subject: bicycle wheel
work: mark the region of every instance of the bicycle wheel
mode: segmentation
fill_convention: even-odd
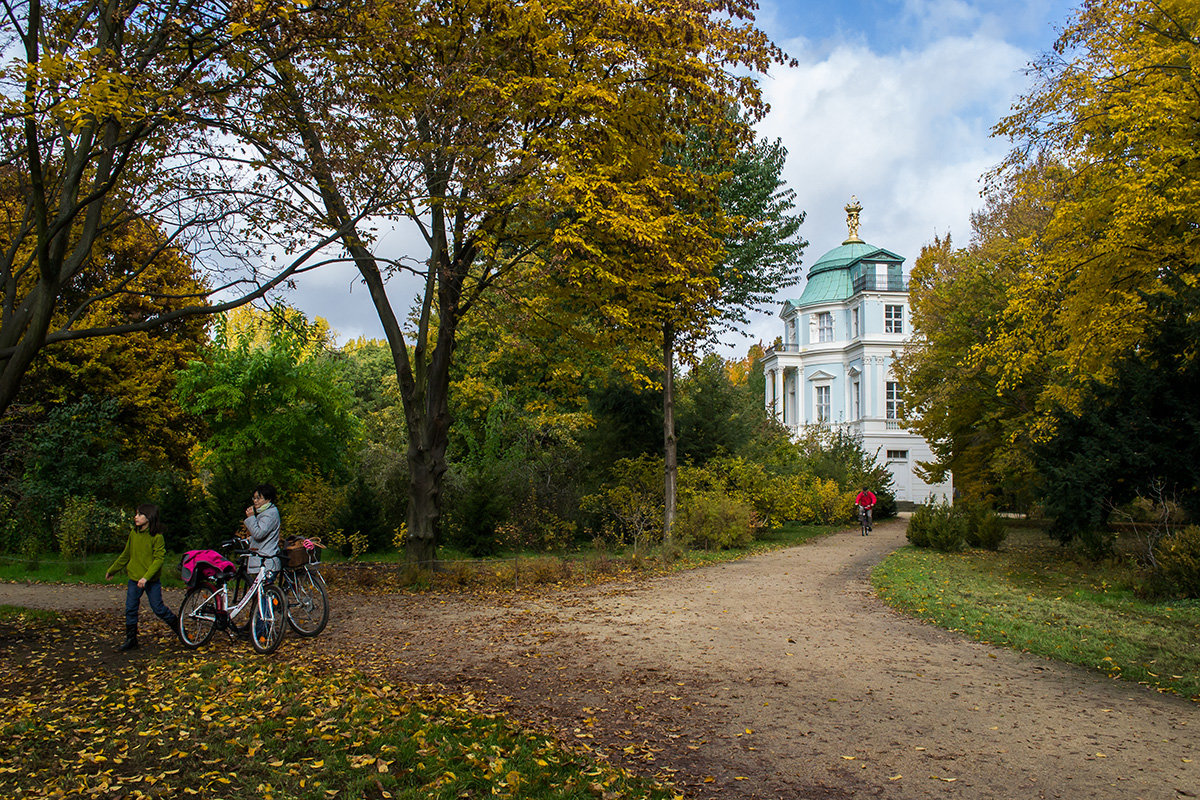
[[[329,610],[327,594],[321,582],[315,579],[308,569],[301,568],[287,573],[283,576],[283,587],[287,602],[287,617],[290,627],[299,635],[305,637],[315,636],[323,630],[328,620]]]
[[[214,594],[213,588],[208,586],[200,586],[187,591],[179,612],[179,624],[178,633],[181,641],[187,647],[193,649],[205,644],[212,638],[216,624],[216,606],[212,599]]]
[[[282,641],[286,626],[286,600],[283,592],[278,586],[266,585],[261,588],[260,596],[251,604],[253,608],[250,621],[251,643],[257,652],[264,655],[272,653]]]

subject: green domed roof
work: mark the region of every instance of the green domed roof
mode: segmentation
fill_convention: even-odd
[[[810,269],[807,276],[809,280],[820,273],[835,269],[843,269],[867,255],[877,252],[881,249],[861,241],[854,241],[845,243],[827,252],[816,261]]]
[[[787,314],[792,309],[819,304],[844,301],[854,295],[856,282],[860,291],[865,287],[874,290],[875,284],[866,280],[863,268],[853,269],[856,264],[863,261],[888,264],[889,278],[880,289],[891,290],[903,290],[903,280],[898,272],[904,260],[901,256],[863,241],[858,237],[860,204],[853,195],[850,202],[845,208],[847,215],[848,237],[841,245],[827,252],[818,259],[809,270],[802,295],[798,300],[788,301],[782,313]],[[894,270],[898,271],[895,276],[889,275]]]

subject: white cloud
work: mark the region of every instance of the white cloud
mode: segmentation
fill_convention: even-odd
[[[881,54],[860,43],[843,43],[821,52],[805,39],[782,43],[799,62],[797,67],[777,69],[763,85],[773,112],[758,126],[761,135],[782,140],[789,154],[784,177],[797,196],[797,206],[808,214],[801,233],[810,243],[804,258],[805,269],[846,237],[844,204],[855,194],[864,207],[860,235],[868,242],[903,255],[910,267],[924,243],[949,232],[964,244],[969,231],[969,214],[980,207],[980,176],[1003,159],[1008,143],[990,137],[990,129],[1025,87],[1024,68],[1033,55],[999,39],[981,34],[938,39],[921,48]],[[756,318],[749,340],[771,341],[783,331],[773,310]],[[748,341],[729,339],[725,355],[743,355]],[[798,297],[802,286],[785,290],[780,297]]]

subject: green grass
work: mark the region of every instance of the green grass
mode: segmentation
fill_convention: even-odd
[[[1133,589],[1140,577],[1136,569],[1122,561],[1093,562],[1064,549],[1036,531],[1016,530],[1000,552],[972,551],[953,555],[905,546],[874,569],[871,580],[885,603],[917,617],[984,642],[1026,651],[1087,667],[1200,701],[1200,601],[1153,602],[1139,599]]]
[[[595,581],[636,572],[668,572],[735,560],[754,554],[798,545],[842,527],[789,524],[765,533],[747,547],[724,550],[683,550],[658,547],[636,552],[632,547],[611,551],[599,551],[589,547],[572,552],[553,554],[527,552],[502,554],[492,559],[476,559],[448,548],[439,548],[440,571],[435,577],[425,573],[394,571],[387,581],[336,570],[350,560],[326,548],[321,559],[329,574],[377,591],[392,585],[407,589],[451,589],[455,587],[500,589],[528,587],[535,584]],[[104,572],[118,554],[98,555],[66,562],[52,553],[33,559],[22,555],[0,554],[0,581],[94,584],[103,584]],[[391,552],[371,553],[356,560],[363,565],[403,566],[405,553]],[[168,552],[161,575],[164,587],[182,587],[177,568],[180,554]],[[120,575],[112,583],[123,583]]]
[[[0,604],[0,622],[6,622],[20,624],[31,621],[50,623],[56,623],[61,621],[62,615],[56,611],[33,609],[10,605]]]
[[[90,584],[103,584],[105,571],[117,557],[118,553],[94,555],[83,558],[65,559],[57,554],[51,553],[33,557],[14,554],[0,554],[0,581],[17,582],[29,581],[41,583]],[[170,588],[183,587],[178,568],[181,554],[169,552],[165,555],[161,578],[163,585]],[[123,585],[126,579],[123,573],[114,577],[111,583]]]
[[[241,661],[202,656],[185,662],[147,662],[118,676],[91,677],[80,662],[73,680],[63,677],[73,664],[0,664],[8,695],[5,718],[0,723],[0,796],[11,798],[61,796],[301,798],[315,800],[391,797],[415,800],[495,797],[588,800],[602,796],[644,800],[667,800],[674,796],[666,785],[632,774],[478,706],[473,699],[400,686],[349,669],[333,674],[261,659]]]

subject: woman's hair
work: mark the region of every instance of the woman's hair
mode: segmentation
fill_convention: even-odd
[[[152,535],[156,535],[162,532],[159,516],[159,510],[157,505],[149,503],[139,504],[136,510],[138,514],[145,516],[147,520],[146,531]]]
[[[275,504],[277,499],[277,494],[276,489],[271,483],[264,483],[256,486],[255,491],[272,504]]]

